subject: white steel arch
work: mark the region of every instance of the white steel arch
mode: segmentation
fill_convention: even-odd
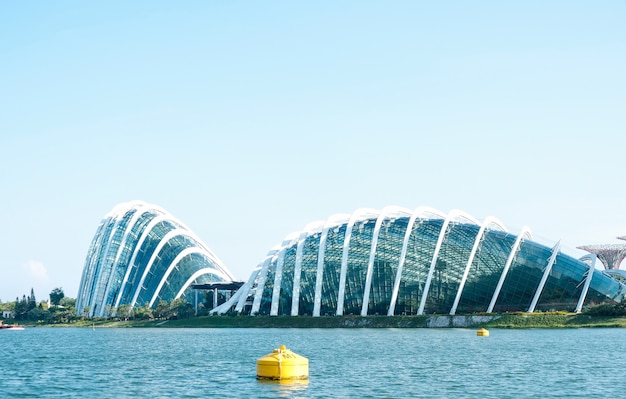
[[[574,313],[579,313],[582,311],[582,307],[586,298],[589,288],[595,269],[595,265],[598,258],[596,254],[588,254],[579,259],[584,262],[589,261],[589,269],[587,270],[585,282],[578,302]]]
[[[175,218],[164,209],[156,205],[148,204],[141,201],[134,201],[130,204],[143,204],[146,208],[142,215],[152,211],[156,217],[142,230],[141,236],[130,261],[129,266],[133,265],[137,254],[141,246],[156,224],[163,221],[168,221],[179,228],[189,230],[183,223]],[[125,275],[120,292],[121,293],[128,278],[130,271],[130,266]],[[198,238],[198,241],[202,246],[203,244]],[[120,303],[117,300],[115,307]],[[231,274],[228,271],[227,274]]]
[[[365,208],[361,208],[353,213],[348,223],[343,245],[342,262],[341,266],[339,288],[336,315],[340,316],[343,315],[344,302],[347,267],[349,248],[350,241],[354,224],[358,221],[365,220],[369,218],[377,217],[379,213],[377,210]]]
[[[269,257],[265,259],[265,260],[261,269],[257,283],[255,294],[253,301],[253,304],[251,310],[251,315],[256,315],[259,311],[263,292],[267,277],[268,269],[269,266],[273,257]]]
[[[198,254],[207,257],[206,253],[203,249],[196,247],[190,247],[180,252],[170,264],[168,268],[161,279],[149,303],[150,308],[153,305],[159,295],[162,288],[172,272],[185,257],[192,254]],[[230,279],[220,271],[215,268],[212,274],[214,274],[222,278],[223,280],[227,281]]]
[[[121,285],[119,289],[119,293],[114,306],[118,307],[120,302],[131,271],[134,265],[137,256],[143,244],[155,226],[162,222],[169,222],[176,226],[176,229],[185,230],[188,232],[189,237],[194,239],[196,244],[195,245],[205,250],[209,258],[215,261],[214,266],[224,274],[228,276],[230,280],[234,280],[234,276],[230,272],[208,247],[184,224],[160,207],[153,205],[149,205],[149,210],[154,210],[157,216],[149,222],[143,230],[133,253]],[[142,287],[140,283],[138,288]]]
[[[284,263],[284,258],[286,250],[292,245],[299,235],[299,232],[293,232],[285,237],[278,251],[274,280],[273,289],[273,293],[271,303],[270,315],[278,315],[278,309],[280,294],[282,278],[282,271]]]
[[[104,302],[105,297],[100,298],[100,293],[105,294],[107,290],[111,275],[113,275],[115,263],[110,263],[108,260],[108,255],[117,230],[124,215],[120,217],[113,217],[114,224],[111,230],[111,234],[109,239],[107,239],[105,247],[103,251],[104,256],[100,261],[100,275],[96,278],[94,291],[92,293],[92,304],[99,303],[104,305],[105,301]],[[101,288],[102,271],[108,269],[109,275],[107,279],[107,286]],[[97,314],[101,316],[104,314],[105,306],[101,306]],[[91,307],[93,316],[96,316],[94,306]]]
[[[235,307],[234,311],[240,314],[242,310],[248,296],[248,295],[252,293],[252,288],[262,268],[263,262],[261,262],[253,271],[248,279],[240,289],[238,289],[232,297],[222,304],[213,308],[209,313],[212,314],[225,314],[235,303]]]
[[[91,272],[94,255],[97,249],[97,242],[98,242],[104,227],[105,218],[99,222],[96,232],[90,244],[81,276],[76,301],[76,308],[79,313],[82,314],[84,309],[83,303],[89,299],[86,296],[87,288],[92,280],[87,277],[91,275]]]
[[[401,216],[408,216],[410,213],[405,209],[394,206],[390,206],[383,209],[378,216],[375,226],[371,244],[365,283],[361,313],[361,316],[367,316],[369,304],[369,300],[371,288],[373,269],[380,230],[383,222],[387,219],[394,216],[400,217]]]
[[[552,267],[555,262],[560,250],[561,241],[559,240],[552,249],[552,253],[549,259],[548,264],[545,269],[539,284],[536,290],[528,310],[529,314],[530,313],[534,312],[540,296],[543,291],[546,282],[551,272]]]
[[[248,297],[251,288],[253,283],[256,279],[259,274],[261,267],[257,267],[252,273],[249,280],[245,284],[245,285],[241,287],[243,289],[238,290],[234,296],[236,299],[239,293],[239,298],[235,307],[235,312],[241,313]]]
[[[476,219],[462,211],[458,210],[452,210],[448,215],[443,224],[438,238],[431,262],[430,266],[417,314],[419,315],[423,314],[426,301],[428,295],[439,253],[444,239],[448,231],[449,226],[452,221],[458,218],[463,218],[479,226],[479,223]]]
[[[91,316],[95,315],[94,308],[96,301],[96,292],[100,275],[102,266],[100,260],[103,256],[106,260],[106,252],[104,251],[106,247],[102,248],[101,244],[106,242],[107,243],[111,241],[110,237],[113,235],[114,231],[113,227],[116,221],[110,214],[103,222],[103,228],[100,236],[98,240],[101,248],[94,253],[95,257],[90,260],[91,267],[90,268],[85,292],[87,295],[87,305],[85,305],[90,307],[89,314]],[[107,230],[109,230],[107,235]]]
[[[139,282],[135,288],[135,292],[129,306],[132,310],[140,293],[143,288],[143,285],[146,277],[150,271],[155,261],[163,247],[171,240],[176,237],[187,237],[191,239],[196,243],[199,242],[199,238],[189,231],[177,228],[170,231],[162,237],[152,254],[146,266]],[[208,258],[212,260],[212,256],[202,248],[203,251]],[[215,270],[219,270],[216,267]]]
[[[267,256],[263,262],[257,283],[256,289],[254,293],[254,299],[252,302],[252,308],[249,314],[254,315],[258,313],[261,307],[261,299],[263,299],[263,291],[265,288],[265,284],[267,281],[267,274],[269,271],[269,269],[276,260],[281,249],[282,249],[282,245],[277,245],[269,252],[268,252]]]
[[[507,275],[511,265],[521,245],[522,241],[525,237],[530,240],[532,236],[530,229],[526,226],[524,226],[521,231],[518,235],[510,252],[509,256],[502,272],[500,278],[496,287],[493,294],[491,301],[487,310],[487,313],[492,313],[493,309],[495,305],[499,295],[505,279]]]
[[[199,277],[205,274],[213,274],[216,270],[212,268],[204,268],[197,271],[191,276],[188,279],[179,291],[175,297],[175,299],[176,299],[180,298],[186,289]]]
[[[273,289],[273,293],[271,303],[270,316],[277,316],[280,296],[282,277],[284,261],[285,254],[287,246],[283,246],[279,252],[275,271]]]
[[[318,258],[316,278],[315,293],[314,302],[313,317],[319,317],[321,309],[321,301],[323,277],[324,261],[328,231],[332,228],[334,228],[348,222],[350,218],[350,214],[338,214],[331,216],[325,223],[320,238],[318,253]]]
[[[433,208],[422,206],[414,210],[410,218],[406,229],[397,270],[396,273],[392,295],[388,312],[388,316],[393,316],[394,314],[400,284],[408,246],[408,243],[413,230],[413,227],[417,218],[423,215],[430,214],[434,215],[441,219],[446,219],[447,216],[443,213]]]
[[[461,280],[455,298],[454,302],[449,314],[451,315],[455,315],[467,278],[477,251],[480,245],[484,241],[484,236],[490,225],[494,225],[500,227],[501,230],[507,232],[507,230],[503,223],[494,217],[490,216],[484,220],[476,237],[469,257]]]
[[[299,301],[301,285],[301,275],[304,243],[309,236],[319,233],[323,227],[324,223],[323,221],[316,221],[308,224],[299,236],[298,240],[294,270],[291,313],[292,316],[297,316],[299,312]]]
[[[97,256],[99,245],[98,243],[102,241],[102,237],[110,220],[108,219],[102,219],[92,240],[87,257],[86,258],[77,297],[76,307],[78,311],[82,313],[84,308],[91,302],[91,295],[87,294],[92,292],[92,288],[94,284],[95,265],[97,264]]]
[[[123,280],[120,286],[119,291],[114,307],[118,307],[122,299],[123,293],[129,277],[131,271],[134,266],[136,258],[143,244],[147,238],[154,227],[160,223],[165,221],[169,221],[167,215],[160,214],[153,218],[143,230],[135,248],[132,255],[129,263]]]
[[[148,208],[148,204],[138,201],[135,205],[135,212],[129,221],[125,230],[112,267],[112,271],[109,277],[109,280],[107,284],[107,288],[105,291],[103,299],[103,303],[106,301],[112,286],[114,275],[116,265],[118,265],[121,255],[124,251],[129,237],[135,225],[140,218],[151,210],[154,210],[154,208]],[[104,316],[104,309],[101,309],[100,316]]]
[[[101,283],[102,270],[106,267],[107,263],[106,261],[109,248],[115,234],[116,228],[120,221],[114,217],[121,208],[122,207],[118,206],[108,216],[104,225],[103,233],[99,240],[100,245],[105,244],[102,250],[98,251],[95,258],[92,266],[90,279],[91,283],[88,287],[87,292],[89,296],[88,303],[90,309],[89,316],[96,316],[96,307],[99,303],[99,291],[98,287]],[[107,235],[104,234],[109,230]]]

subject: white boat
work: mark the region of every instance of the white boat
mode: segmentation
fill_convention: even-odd
[[[4,324],[2,320],[0,320],[0,331],[11,330],[24,330],[24,328],[22,325],[18,325],[17,323],[10,325],[8,325]]]

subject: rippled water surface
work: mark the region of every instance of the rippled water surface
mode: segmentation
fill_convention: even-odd
[[[491,330],[490,337],[476,337],[475,330],[465,329],[118,329],[28,328],[22,331],[0,331],[1,360],[0,397],[33,398],[121,398],[191,398],[210,397],[233,398],[355,398],[524,398],[622,398],[626,389],[626,329],[530,330]],[[310,380],[306,383],[286,383],[260,382],[255,379],[256,360],[282,344],[310,360]]]

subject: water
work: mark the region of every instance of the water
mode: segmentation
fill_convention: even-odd
[[[2,353],[0,392],[1,398],[205,398],[209,397],[232,398],[536,398],[622,398],[626,389],[626,331],[619,329],[525,330],[491,330],[490,337],[477,337],[472,329],[120,329],[28,328],[23,331],[0,331],[0,349]],[[282,344],[310,359],[309,382],[303,383],[260,382],[255,379],[256,360]]]

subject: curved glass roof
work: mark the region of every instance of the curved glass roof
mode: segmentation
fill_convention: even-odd
[[[551,247],[535,242],[526,226],[519,234],[510,233],[499,220],[489,216],[482,222],[457,209],[446,214],[430,207],[420,207],[414,210],[388,206],[382,210],[360,209],[351,214],[333,215],[325,221],[309,223],[302,231],[290,234],[278,245],[271,249],[252,272],[247,282],[211,313],[233,312],[257,315],[363,315],[462,314],[466,313],[550,310],[579,311],[587,304],[621,302],[626,294],[623,274],[602,272],[595,267],[598,256],[591,254],[579,259],[561,252],[560,242]],[[83,270],[76,306],[79,312],[94,316],[113,315],[119,306],[153,306],[160,301],[184,297],[191,301],[192,285],[232,281],[233,277],[229,270],[197,236],[181,222],[160,207],[140,201],[121,203],[103,218],[90,245]]]
[[[189,295],[191,291],[190,285],[233,280],[232,274],[196,235],[181,222],[160,207],[140,201],[121,203],[103,218],[92,241],[87,255],[79,288],[76,307],[79,312],[95,316],[110,315],[120,305],[136,306],[153,305],[162,299],[167,301]]]
[[[524,228],[520,234],[511,234],[498,219],[490,217],[481,222],[460,211],[453,211],[446,215],[431,208],[420,207],[413,211],[390,206],[382,210],[360,209],[350,215],[334,215],[325,222],[312,223],[300,232],[291,234],[261,262],[246,284],[228,301],[211,311],[220,314],[232,311],[249,314],[272,315],[344,315],[457,314],[461,313],[551,310],[580,311],[584,305],[603,302],[621,302],[626,292],[626,286],[595,268],[595,255],[589,255],[583,259],[576,259],[561,252],[559,243],[551,248],[533,241],[530,229]]]

